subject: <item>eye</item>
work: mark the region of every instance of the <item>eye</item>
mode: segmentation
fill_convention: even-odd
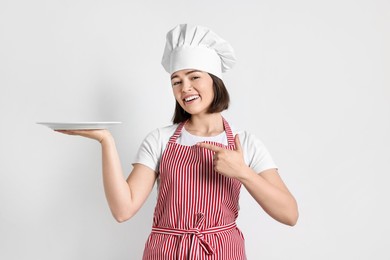
[[[177,86],[175,85],[181,84],[181,81],[175,81],[177,82],[173,82],[172,85],[173,86]]]
[[[193,75],[192,80],[195,80],[201,77],[198,76],[194,76]]]

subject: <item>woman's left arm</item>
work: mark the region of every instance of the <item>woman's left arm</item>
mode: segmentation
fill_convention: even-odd
[[[231,178],[235,178],[241,182],[251,195],[264,210],[273,218],[278,221],[287,225],[294,226],[298,219],[298,207],[295,199],[288,189],[279,175],[277,169],[269,169],[259,173],[254,172],[250,167],[245,164],[242,148],[239,139],[238,134],[235,137],[235,150],[230,150],[209,144],[205,143],[200,143],[197,145],[211,150],[215,152],[214,157],[214,169],[219,173]]]
[[[237,178],[246,188],[251,195],[266,212],[273,218],[278,221],[287,225],[294,226],[298,219],[298,209],[297,202],[284,183],[278,173],[276,169],[269,169],[264,171],[259,174],[255,173],[251,168],[247,167],[248,168],[242,168],[241,174]]]

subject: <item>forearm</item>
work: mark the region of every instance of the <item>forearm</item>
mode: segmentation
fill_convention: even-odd
[[[114,139],[111,135],[107,135],[101,142],[102,150],[102,158],[103,180],[104,188],[107,201],[111,211],[114,217],[120,222],[124,221],[126,217],[132,215],[131,210],[131,194],[129,186],[123,174],[120,159],[116,147]]]
[[[248,167],[245,167],[242,173],[239,178],[238,178],[251,195],[264,210],[272,217],[276,220],[282,223],[293,226],[296,222],[298,218],[298,212],[296,200],[294,198],[288,190],[285,190],[275,186],[259,174],[258,174]]]

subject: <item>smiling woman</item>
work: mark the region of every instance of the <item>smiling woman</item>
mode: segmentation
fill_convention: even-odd
[[[229,107],[229,95],[221,77],[222,73],[231,68],[235,61],[234,51],[228,43],[206,27],[181,24],[168,32],[162,64],[171,77],[172,90],[176,100],[176,107],[172,125],[154,130],[146,136],[133,163],[134,167],[127,180],[124,179],[114,139],[108,130],[77,131],[79,130],[61,131],[63,133],[79,135],[97,140],[101,143],[103,158],[103,180],[107,200],[112,213],[117,221],[122,222],[133,217],[143,204],[157,181],[158,195],[153,221],[152,231],[145,245],[143,260],[168,259],[246,259],[244,236],[236,225],[239,209],[240,186],[244,186],[261,207],[275,220],[288,225],[295,225],[298,218],[297,203],[278,174],[277,167],[262,142],[255,136],[247,132],[233,129],[220,113]]]
[[[187,97],[199,97],[199,93],[196,95],[191,96],[196,89],[191,88],[196,85],[197,81],[206,81],[203,79],[210,77],[212,81],[212,87],[213,99],[207,110],[208,113],[214,113],[221,112],[229,108],[230,97],[225,85],[221,79],[217,77],[212,74],[204,72],[197,70],[185,70],[175,73],[171,78],[171,80],[176,101],[175,109],[173,117],[173,123],[180,123],[190,118],[192,114],[184,108],[178,100],[177,92],[181,91],[188,92]],[[183,88],[183,83],[180,79],[179,75],[184,73],[189,89]],[[190,82],[195,81],[194,84]]]

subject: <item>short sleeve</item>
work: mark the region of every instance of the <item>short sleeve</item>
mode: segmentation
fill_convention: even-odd
[[[269,152],[264,144],[258,137],[245,131],[239,133],[240,141],[243,149],[245,161],[249,167],[253,169],[257,174],[265,170],[273,168],[278,168],[271,156]]]
[[[136,155],[136,157],[133,163],[134,164],[139,163],[144,165],[150,168],[156,172],[158,171],[158,166],[161,155],[161,151],[162,147],[161,146],[159,130],[157,129],[147,135],[141,144]]]
[[[160,160],[164,150],[168,142],[170,137],[172,136],[174,132],[178,125],[171,125],[166,127],[156,129],[148,134],[144,139],[139,148],[134,161],[133,160],[133,165],[137,163],[143,164],[158,173]]]

